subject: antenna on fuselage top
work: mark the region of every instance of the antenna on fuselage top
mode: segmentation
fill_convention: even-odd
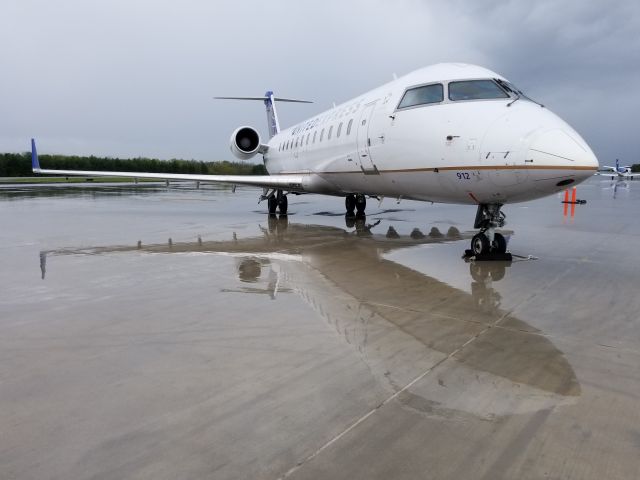
[[[246,100],[263,101],[266,107],[267,119],[270,138],[280,132],[280,126],[277,113],[275,106],[275,102],[304,103],[313,103],[312,101],[275,97],[272,91],[267,91],[263,97],[212,97],[215,99],[238,100]]]

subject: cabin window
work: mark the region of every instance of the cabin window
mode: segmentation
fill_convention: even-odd
[[[306,143],[304,144],[308,145],[309,143],[310,135],[310,131],[307,135],[306,139]]]
[[[353,123],[353,119],[350,119],[347,126],[346,135],[350,135],[351,132],[351,128]]]
[[[489,99],[494,99],[509,98],[509,95],[492,80],[473,80],[469,81],[458,81],[449,83],[449,99],[453,101]]]
[[[324,133],[325,129],[323,128],[321,131],[320,137],[319,141],[321,142],[323,141]]]
[[[432,84],[413,88],[407,90],[403,96],[398,106],[398,109],[413,107],[415,106],[442,102],[444,99],[443,88],[443,84]]]
[[[339,138],[340,136],[343,123],[344,122],[341,122],[338,127],[336,134],[336,138]]]
[[[333,126],[332,124],[329,128],[328,132],[327,139],[330,140],[332,135]]]
[[[315,143],[316,142],[317,132],[318,131],[314,131],[312,142],[313,143]]]
[[[297,137],[296,136],[295,142],[295,146],[297,149],[298,145],[298,142],[299,138]]]

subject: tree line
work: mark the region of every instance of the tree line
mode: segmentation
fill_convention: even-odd
[[[207,162],[202,161],[173,159],[168,161],[142,157],[127,159],[104,157],[84,156],[50,155],[44,154],[38,157],[42,169],[82,170],[135,172],[196,174],[216,174],[223,175],[227,174],[242,175],[263,175],[267,173],[263,164],[254,164],[238,162],[221,161]],[[10,177],[33,176],[31,162],[31,152],[23,153],[6,153],[0,154],[0,177]]]

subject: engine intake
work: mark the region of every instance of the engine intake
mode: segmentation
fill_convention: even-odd
[[[242,126],[235,130],[232,134],[230,141],[230,148],[232,153],[238,158],[242,160],[248,160],[261,151],[260,137],[258,133],[254,128],[247,126]]]

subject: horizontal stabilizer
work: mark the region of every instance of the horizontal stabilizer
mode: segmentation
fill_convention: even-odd
[[[214,97],[214,99],[240,100],[252,100],[263,101],[270,100],[270,97],[265,96],[261,97],[235,97],[219,96]],[[274,101],[284,102],[301,103],[314,103],[311,101],[295,99],[290,99],[278,97],[273,97]]]
[[[279,97],[275,97],[273,91],[269,90],[261,97],[241,97],[221,96],[213,97],[214,99],[235,100],[240,100],[263,101],[265,105],[268,123],[269,137],[271,138],[280,132],[280,127],[275,105],[276,102],[305,103],[314,103],[310,101],[294,99],[290,99]]]

